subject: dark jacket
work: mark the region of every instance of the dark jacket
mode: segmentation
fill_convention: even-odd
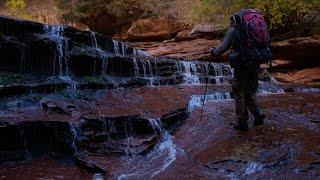
[[[227,32],[225,37],[222,43],[217,47],[213,49],[213,52],[214,56],[218,57],[219,56],[228,50],[232,47],[233,51],[229,56],[230,62],[231,67],[236,68],[242,68],[247,67],[258,68],[259,66],[259,64],[252,61],[242,62],[244,61],[239,61],[239,58],[244,58],[246,57],[242,57],[242,47],[241,42],[239,38],[239,34],[237,29],[234,27],[230,27]]]
[[[216,47],[213,51],[215,56],[219,56],[225,52],[229,49],[232,47],[230,46],[234,46],[235,41],[235,37],[236,31],[235,27],[230,27],[228,30],[226,35],[223,41],[220,45],[221,46]]]

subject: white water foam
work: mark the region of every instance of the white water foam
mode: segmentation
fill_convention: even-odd
[[[283,88],[279,87],[272,83],[259,83],[259,87],[257,91],[257,93],[262,95],[277,94],[281,94],[285,93],[285,90]]]
[[[105,179],[104,175],[100,173],[97,173],[93,175],[92,180],[105,180]]]
[[[111,40],[113,41],[114,52],[116,55],[120,55],[120,51],[119,42],[115,40]]]
[[[177,148],[173,141],[172,137],[169,132],[164,129],[161,122],[160,117],[156,119],[149,119],[150,124],[158,138],[159,144],[145,157],[134,157],[130,162],[128,170],[130,172],[120,174],[117,179],[120,180],[131,178],[137,179],[146,178],[152,178],[164,171],[176,160]]]
[[[201,107],[203,105],[203,101],[205,100],[204,104],[205,103],[218,101],[229,100],[231,99],[231,96],[229,92],[214,92],[216,93],[205,95],[207,96],[201,95],[195,95],[191,96],[191,98],[188,104],[188,111],[191,112],[197,107]]]
[[[78,154],[78,150],[76,144],[76,142],[78,138],[77,130],[76,127],[77,129],[76,125],[72,124],[70,124],[70,129],[73,136],[73,139],[71,145],[73,152],[74,156],[77,156]]]
[[[24,128],[21,126],[19,126],[20,137],[24,148],[25,154],[25,159],[27,160],[31,160],[32,158],[30,151],[28,149],[26,138],[24,131]]]
[[[253,162],[252,162],[248,164],[245,170],[245,174],[249,175],[261,170],[264,168],[264,165],[259,163]]]
[[[140,50],[136,50],[138,56],[143,56],[141,57],[146,56],[151,56],[148,52]]]
[[[59,69],[58,75],[63,76],[68,76],[69,72],[68,63],[68,55],[66,50],[68,49],[68,40],[63,37],[64,27],[65,26],[53,26],[45,25],[44,28],[45,33],[50,36],[48,37],[53,40],[56,44],[56,48],[58,53],[57,59],[56,61],[58,61]],[[55,71],[56,63],[55,61],[54,63],[54,72],[56,75],[56,69]],[[63,68],[64,66],[64,70]]]
[[[297,87],[298,88],[294,88],[294,92],[307,93],[320,93],[320,89],[318,88],[311,88]]]
[[[183,83],[181,84],[190,85],[198,85],[200,84],[200,80],[199,76],[198,76],[194,74],[198,71],[197,70],[196,66],[194,62],[181,61],[178,65],[178,66],[182,66],[183,68],[182,74],[183,78]],[[180,69],[182,69],[181,67]]]
[[[92,44],[97,50],[98,48],[98,46],[95,32],[90,31],[91,35]]]
[[[233,69],[228,65],[220,63],[212,63],[193,61],[180,61],[177,65],[177,71],[181,73],[183,77],[183,81],[182,84],[189,85],[198,85],[202,84],[201,79],[208,78],[215,79],[216,84],[229,84],[229,79],[233,77]],[[211,68],[213,71],[209,72]]]

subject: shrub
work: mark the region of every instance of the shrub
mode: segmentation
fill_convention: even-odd
[[[227,27],[229,21],[229,17],[234,13],[238,12],[241,8],[256,8],[261,10],[266,16],[267,22],[269,20],[270,28],[275,31],[293,31],[298,33],[310,28],[313,26],[314,18],[319,14],[320,4],[320,0],[200,0],[195,3],[193,2],[190,3],[190,9],[188,17],[190,22],[195,24],[213,22]]]
[[[7,0],[5,3],[5,7],[7,8],[11,15],[15,16],[13,17],[24,18],[29,19],[29,17],[26,11],[26,4],[24,0]]]
[[[270,29],[275,30],[293,31],[295,32],[300,33],[307,29],[310,29],[313,23],[315,18],[319,12],[320,2],[319,0],[256,0],[252,1],[254,6],[259,9],[266,14],[267,19],[270,21]]]

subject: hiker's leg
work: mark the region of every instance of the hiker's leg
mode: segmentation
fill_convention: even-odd
[[[244,71],[243,70],[235,69],[234,72],[234,76],[232,84],[232,88],[234,96],[236,113],[238,120],[238,125],[240,125],[247,126],[248,114],[248,113],[245,100],[246,82],[246,76]]]
[[[257,70],[253,69],[254,70],[250,70],[249,73],[247,84],[246,94],[245,100],[246,98],[246,104],[251,113],[255,116],[255,115],[259,115],[261,111],[260,108],[257,98],[257,91],[259,83],[258,82],[259,78],[259,74]]]
[[[255,117],[254,124],[256,126],[263,124],[263,121],[265,117],[265,115],[261,110],[260,106],[258,102],[257,95],[256,95],[259,83],[258,81],[259,79],[259,74],[257,70],[253,70],[250,73],[249,77],[248,75],[248,81],[246,95],[246,104],[250,111],[253,115]]]

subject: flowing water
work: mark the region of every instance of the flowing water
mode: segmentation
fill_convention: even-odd
[[[72,135],[73,139],[72,137],[71,147],[73,151],[73,156],[77,157],[75,156],[79,155],[79,150],[78,152],[77,144],[76,144],[79,137],[78,138],[77,126],[74,124],[70,124],[70,128]]]
[[[54,42],[55,55],[53,65],[54,79],[56,78],[63,82],[70,84],[69,90],[64,93],[69,95],[70,99],[75,100],[76,93],[80,94],[79,107],[75,107],[85,112],[79,119],[83,120],[82,118],[87,115],[91,115],[98,111],[97,117],[102,121],[101,126],[93,130],[100,131],[96,138],[98,144],[98,140],[108,143],[119,140],[117,149],[109,150],[106,144],[102,144],[101,147],[95,147],[89,150],[94,151],[99,148],[105,150],[106,152],[114,150],[116,155],[126,165],[114,171],[118,179],[149,179],[155,177],[168,169],[177,158],[181,151],[174,141],[172,136],[167,128],[166,124],[162,122],[160,118],[148,119],[148,123],[149,127],[143,127],[149,130],[153,130],[152,139],[154,135],[154,143],[152,147],[142,154],[135,146],[140,137],[135,134],[134,122],[125,118],[124,129],[121,129],[123,124],[111,120],[105,116],[102,108],[97,107],[99,105],[89,100],[97,98],[87,92],[82,92],[78,88],[78,82],[72,71],[70,53],[69,48],[73,45],[67,37],[66,26],[52,26],[44,25],[45,37]],[[89,53],[97,54],[92,63],[93,76],[98,76],[107,77],[114,80],[118,78],[139,80],[142,79],[148,81],[147,86],[160,86],[183,85],[181,89],[190,87],[191,92],[193,87],[202,88],[205,83],[216,84],[214,87],[218,89],[205,95],[186,95],[185,97],[191,97],[188,103],[188,112],[191,113],[197,108],[208,102],[226,102],[232,99],[231,94],[225,90],[220,90],[225,86],[230,87],[230,82],[234,74],[232,68],[228,65],[221,63],[216,63],[193,61],[180,61],[165,59],[151,57],[147,52],[129,47],[126,43],[114,40],[110,41],[108,50],[102,48],[108,45],[101,44],[101,35],[91,32],[86,32],[87,39],[85,44],[81,45],[86,47]],[[126,110],[130,113],[135,112],[133,107],[137,104],[146,109],[143,114],[152,114],[151,110],[146,108],[154,105],[154,109],[162,108],[168,104],[162,103],[152,104],[158,97],[147,98],[143,99],[142,96],[144,89],[140,89],[139,94],[134,94],[135,97],[129,100],[124,95],[121,106],[111,112],[116,114]],[[78,124],[70,122],[69,126],[70,140],[68,140],[68,144],[75,158],[84,153],[83,146],[79,147],[81,140],[85,139],[85,134]],[[275,85],[276,82],[272,77],[270,83],[260,82],[261,87],[257,92],[262,95],[275,94],[284,94],[285,90]],[[66,115],[64,110],[69,111],[70,107],[59,106],[59,102],[51,107],[52,111],[42,111],[40,103],[38,105],[38,110],[49,117],[58,114],[57,117],[63,116],[67,116],[68,120],[73,118],[71,113]],[[30,160],[33,158],[28,146],[26,135],[23,126],[19,126],[19,136],[21,140],[21,145],[26,160]],[[264,167],[257,163],[253,162],[246,165],[245,174],[249,175],[261,170]],[[319,93],[319,89],[313,88],[293,88],[296,92]],[[25,56],[27,52],[21,51],[20,69],[23,70],[27,62]],[[124,67],[129,67],[123,71],[130,71],[131,77],[119,75],[115,72]],[[100,106],[104,105],[106,109],[110,108],[116,100],[112,99],[109,101],[101,103]],[[105,179],[103,173],[95,173],[92,179]],[[125,136],[115,140],[114,137],[116,133],[121,134],[123,130]],[[109,94],[104,91],[102,97],[115,95]],[[13,104],[20,108],[19,102],[12,101]],[[84,101],[88,102],[89,106],[81,106]],[[135,89],[121,89],[124,91],[135,91]],[[35,95],[29,98],[32,99],[40,98]],[[106,154],[94,152],[103,157]],[[151,93],[157,88],[149,88]],[[166,96],[170,97],[170,91],[169,89]],[[125,62],[125,65],[122,64],[117,62]],[[95,119],[91,122],[94,126]],[[149,101],[146,105],[143,101]],[[233,179],[237,176],[229,176]],[[116,60],[116,63],[110,60]],[[137,124],[141,123],[139,119]],[[86,70],[89,66],[82,70]],[[117,128],[120,129],[117,133]]]
[[[195,108],[200,107],[204,104],[203,103],[218,101],[216,102],[227,100],[231,100],[231,96],[229,92],[216,92],[212,94],[202,95],[195,95],[191,96],[191,99],[188,104],[188,111],[191,112],[192,112]]]
[[[97,49],[98,49],[98,46],[95,32],[90,31],[91,35],[92,42],[92,46]]]
[[[63,36],[64,30],[64,26],[53,26],[45,25],[44,28],[45,33],[49,36],[49,38],[55,42],[56,44],[56,49],[57,53],[56,59],[54,63],[54,69],[53,71],[55,75],[64,76],[68,76],[69,74],[69,67],[68,60],[69,56],[67,50],[68,52],[68,40]],[[60,69],[56,70],[56,62],[59,68]]]
[[[32,156],[29,150],[28,149],[27,142],[23,126],[19,126],[20,137],[22,142],[23,148],[25,152],[24,151],[25,157],[26,160],[31,160],[32,158]]]
[[[125,170],[121,170],[119,173],[118,180],[127,179],[147,179],[152,178],[159,174],[167,169],[176,158],[178,151],[176,146],[173,141],[172,137],[168,131],[164,129],[161,121],[158,117],[157,119],[149,119],[149,123],[152,128],[158,139],[158,143],[154,149],[145,156],[135,156],[131,159],[126,162]]]

